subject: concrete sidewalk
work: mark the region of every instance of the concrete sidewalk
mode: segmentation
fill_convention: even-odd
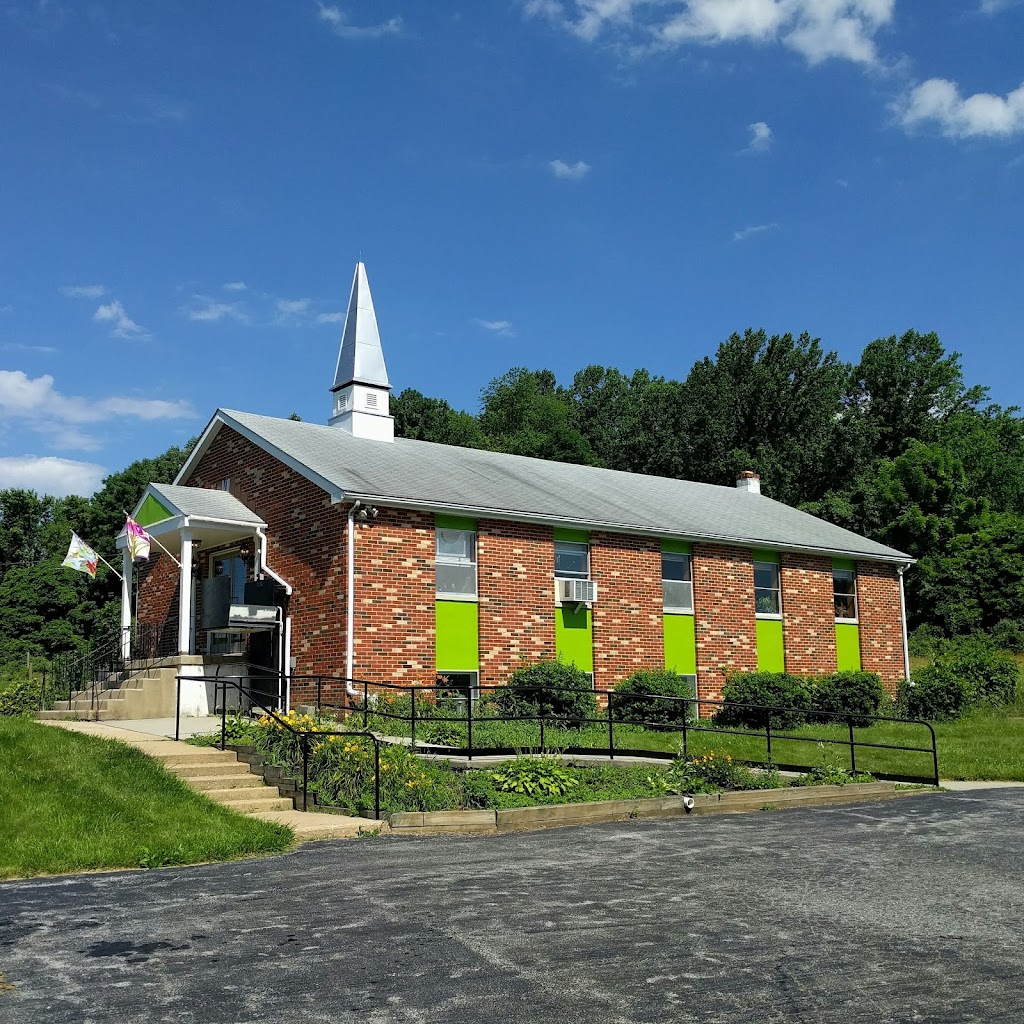
[[[293,810],[291,798],[281,797],[276,788],[268,786],[231,752],[174,741],[159,732],[136,731],[123,726],[141,724],[137,722],[116,723],[69,721],[46,721],[41,724],[127,744],[162,762],[166,768],[191,787],[211,799],[237,812],[291,827],[299,841],[350,837],[389,830],[388,824],[358,817]]]

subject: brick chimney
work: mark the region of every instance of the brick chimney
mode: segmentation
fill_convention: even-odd
[[[761,494],[760,480],[760,476],[755,472],[747,470],[739,473],[736,479],[736,487],[741,490],[750,493]]]

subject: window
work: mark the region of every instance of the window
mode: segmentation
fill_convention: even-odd
[[[556,577],[570,579],[590,579],[589,544],[556,540],[554,544],[554,569]]]
[[[247,564],[238,551],[224,553],[212,554],[209,561],[210,575],[214,577],[228,576],[230,580],[230,605],[243,604],[245,585],[247,581]],[[207,648],[208,654],[231,654],[244,653],[244,633],[232,631],[216,631],[208,633]]]
[[[662,571],[663,606],[666,611],[693,612],[693,598],[690,555],[681,553],[662,553]]]
[[[755,611],[757,615],[774,616],[781,616],[781,593],[779,564],[772,562],[754,561]]]
[[[477,566],[475,548],[476,536],[475,531],[437,528],[435,532],[436,542],[436,592],[439,597],[452,598],[475,598],[477,594]]]
[[[438,671],[436,681],[436,698],[439,706],[465,712],[465,705],[468,700],[475,702],[479,699],[479,692],[478,673],[474,671]]]
[[[854,570],[846,569],[833,569],[833,582],[835,619],[840,620],[857,620],[858,616],[856,586],[856,575]]]
[[[230,493],[231,489],[231,478],[230,477],[222,479],[215,489],[219,489]]]

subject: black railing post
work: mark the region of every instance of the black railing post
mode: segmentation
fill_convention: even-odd
[[[851,719],[847,719],[848,726],[851,764],[851,774],[853,775],[857,774],[853,723]]]
[[[415,750],[416,744],[416,692],[414,686],[410,686],[409,689],[411,704],[410,716],[411,734],[411,747]]]
[[[180,741],[180,713],[181,691],[181,678],[179,674],[176,677],[176,700],[175,723],[175,741]]]
[[[45,709],[45,698],[46,692],[47,672],[45,666],[42,670],[42,675],[40,691],[40,710]]]
[[[224,683],[222,688],[221,711],[221,750],[226,749],[226,715],[227,711],[226,704],[226,683]],[[215,693],[216,695],[216,686]]]
[[[608,734],[609,750],[609,760],[614,759],[614,734],[612,704],[613,692],[609,690],[607,701]]]
[[[381,805],[380,802],[380,745],[375,736],[370,738],[373,739],[375,755],[375,781],[374,779],[375,820],[380,820]]]
[[[467,742],[468,760],[472,760],[473,756],[473,734],[472,730],[473,722],[473,709],[472,698],[467,701]]]
[[[363,727],[365,730],[368,726],[368,683],[364,681],[363,686]]]
[[[940,783],[938,761],[936,737],[934,729],[930,723],[925,723],[929,729],[931,735],[933,760],[934,784],[937,788]]]
[[[307,811],[308,785],[308,733],[304,732],[302,736],[303,779],[303,811]]]
[[[688,754],[688,701],[683,705],[682,728],[682,755],[685,762]]]
[[[320,711],[322,704],[322,676],[317,676],[317,711]]]
[[[773,760],[772,756],[771,733],[771,717],[769,713],[766,719],[766,732],[767,754],[767,759],[769,763]]]
[[[545,752],[545,721],[544,706],[542,702],[538,707],[539,713],[539,735],[540,751]]]

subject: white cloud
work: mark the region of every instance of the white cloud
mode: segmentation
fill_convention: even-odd
[[[991,15],[997,14],[1009,9],[1022,1],[1020,0],[981,0],[979,11],[984,14]]]
[[[202,322],[216,322],[226,318],[241,320],[245,319],[244,315],[235,303],[220,302],[209,297],[197,295],[193,297],[198,304],[186,310],[186,314],[190,320]]]
[[[331,324],[343,322],[346,316],[345,312],[330,312],[328,313],[322,313],[317,315],[316,320],[316,324]]]
[[[228,282],[222,285],[223,290],[239,292],[247,290],[247,285],[241,281],[235,281],[231,282]]]
[[[277,299],[276,304],[277,311],[286,316],[299,316],[307,312],[311,301],[307,298],[301,299]]]
[[[0,457],[0,489],[21,488],[59,497],[75,494],[87,497],[98,490],[107,471],[99,465],[55,457],[27,455]]]
[[[778,223],[766,223],[768,224],[751,225],[734,232],[733,239],[736,242],[741,242],[752,236],[777,229]]]
[[[116,299],[107,304],[100,305],[94,314],[93,319],[98,322],[108,322],[113,324],[111,334],[116,337],[125,338],[133,338],[146,337],[147,331],[129,317],[121,302]]]
[[[67,297],[74,298],[97,299],[105,295],[107,290],[105,286],[101,284],[87,285],[63,286],[60,289],[61,293]]]
[[[750,140],[745,152],[757,153],[761,152],[765,152],[769,150],[773,141],[773,134],[772,130],[766,122],[760,121],[748,125],[748,129],[751,134]]]
[[[602,39],[625,46],[634,54],[689,45],[719,45],[728,43],[781,44],[799,53],[812,65],[834,57],[868,65],[877,63],[875,35],[892,21],[896,0],[564,0],[527,0],[524,7],[527,16],[547,18],[586,42]]]
[[[359,26],[351,24],[346,13],[336,6],[324,4],[318,0],[317,5],[319,19],[328,25],[337,36],[347,39],[371,39],[400,33],[403,26],[403,19],[399,16],[392,17],[383,22],[368,26]]]
[[[113,396],[96,399],[61,394],[54,386],[54,378],[49,374],[31,378],[21,370],[0,370],[0,419],[9,422],[22,422],[34,431],[49,435],[62,447],[87,448],[96,446],[93,439],[79,432],[77,426],[128,417],[147,421],[192,418],[195,414],[190,404],[183,400],[174,401],[143,399],[127,396]]]
[[[589,173],[591,169],[590,165],[581,160],[571,164],[559,159],[549,162],[549,167],[556,178],[567,180],[581,180]]]
[[[53,346],[34,345],[12,342],[7,342],[0,346],[3,351],[13,351],[30,352],[44,354],[53,354],[59,350]]]
[[[958,139],[973,137],[1005,137],[1024,132],[1024,84],[1002,97],[988,93],[977,93],[965,98],[961,96],[957,83],[941,78],[932,78],[916,86],[909,94],[896,104],[896,111],[903,126],[908,129],[927,123],[937,124],[947,137]]]
[[[486,330],[499,336],[511,338],[515,336],[512,323],[506,320],[497,320],[495,321],[475,318],[471,321],[478,326]]]

